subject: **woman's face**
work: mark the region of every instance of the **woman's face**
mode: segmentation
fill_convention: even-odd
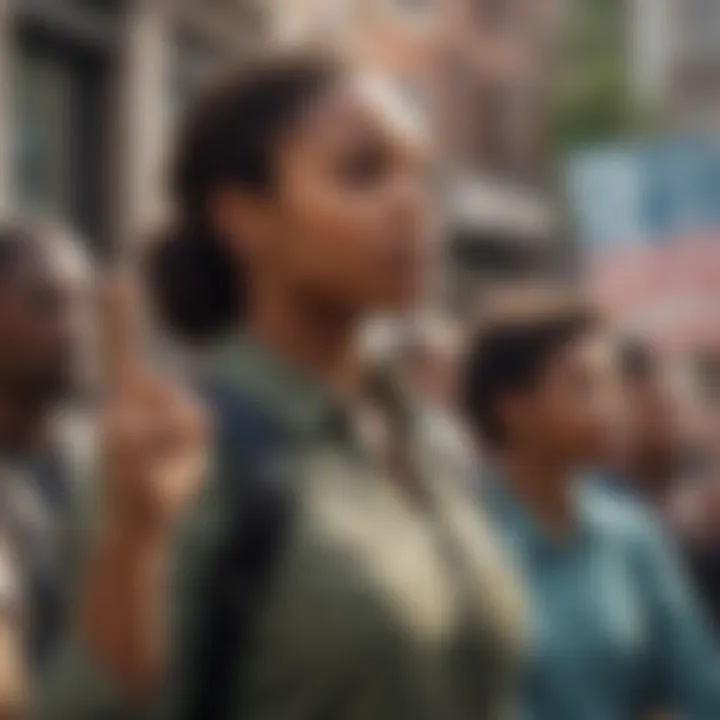
[[[326,91],[283,138],[278,150],[277,183],[262,221],[265,237],[253,247],[251,260],[260,279],[290,290],[294,298],[349,315],[398,310],[412,304],[422,286],[431,225],[426,161],[419,148],[383,108],[358,86],[348,82]]]

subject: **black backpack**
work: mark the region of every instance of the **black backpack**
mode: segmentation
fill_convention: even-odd
[[[233,518],[230,541],[225,543],[209,573],[205,595],[209,602],[199,649],[200,655],[192,662],[202,675],[193,679],[191,697],[185,696],[181,707],[176,707],[166,715],[167,720],[219,720],[226,717],[237,670],[237,661],[251,653],[257,616],[263,604],[283,547],[292,512],[291,494],[287,482],[275,463],[282,436],[280,429],[261,407],[222,382],[205,382],[202,393],[213,416],[218,450],[229,464],[237,457],[243,471],[233,490],[241,494],[241,500],[236,503],[237,517]]]

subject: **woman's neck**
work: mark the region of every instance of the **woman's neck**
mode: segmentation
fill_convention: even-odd
[[[354,393],[359,376],[357,363],[358,355],[355,344],[357,321],[353,318],[313,304],[291,301],[284,302],[277,298],[257,303],[248,323],[248,333],[260,344],[277,354],[291,361],[312,375],[319,378],[334,391],[342,395]]]
[[[569,470],[558,463],[550,462],[534,453],[513,452],[502,455],[499,465],[505,479],[516,496],[538,521],[555,535],[566,535],[572,530],[573,518]]]

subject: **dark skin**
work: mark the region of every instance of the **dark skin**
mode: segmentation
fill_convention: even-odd
[[[29,246],[23,250],[4,271],[0,280],[0,445],[21,452],[32,452],[43,449],[48,411],[69,392],[72,384],[73,312],[74,296],[70,280],[47,250],[39,246]]]
[[[549,357],[539,377],[528,387],[499,399],[498,412],[506,432],[507,441],[496,450],[499,461],[519,497],[530,506],[542,522],[555,534],[564,535],[571,531],[572,518],[569,489],[575,472],[593,462],[605,442],[605,425],[600,394],[599,373],[589,338],[581,338],[562,347]]]
[[[249,312],[245,323],[256,341],[301,366],[335,391],[352,398],[360,384],[354,334],[362,320],[375,313],[399,310],[411,306],[423,281],[427,199],[423,162],[393,123],[349,80],[328,90],[280,140],[275,157],[277,183],[267,192],[255,194],[234,186],[217,188],[211,203],[213,220],[249,279]],[[154,373],[140,357],[135,301],[123,282],[111,294],[106,321],[110,383],[104,443],[110,511],[83,592],[81,627],[86,646],[109,668],[127,693],[141,701],[152,695],[164,664],[163,582],[167,546],[175,520],[191,500],[203,476],[207,435],[203,416],[184,393]]]
[[[429,200],[423,158],[396,123],[351,83],[336,86],[307,111],[297,127],[283,138],[277,156],[278,185],[267,195],[251,195],[236,188],[225,188],[216,193],[215,214],[218,225],[250,274],[249,331],[263,344],[292,359],[333,383],[353,366],[353,342],[358,323],[368,315],[404,309],[412,304],[422,284],[426,261]]]

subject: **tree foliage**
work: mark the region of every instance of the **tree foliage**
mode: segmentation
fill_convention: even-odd
[[[557,45],[558,51],[553,83],[551,121],[553,142],[557,150],[564,151],[573,146],[623,137],[633,131],[639,113],[633,101],[631,88],[625,2],[621,0],[567,0],[564,11]]]

